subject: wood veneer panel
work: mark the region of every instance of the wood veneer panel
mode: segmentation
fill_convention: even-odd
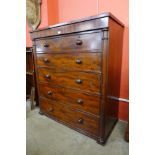
[[[41,83],[39,84],[40,90],[40,96],[50,99],[59,103],[64,103],[62,104],[68,105],[74,108],[74,109],[78,109],[85,112],[89,112],[91,114],[99,116],[99,108],[100,96],[90,94],[79,91],[73,90],[74,89],[69,89],[57,86],[53,86],[46,83]]]
[[[69,71],[67,70],[85,71],[96,72],[100,73],[101,71],[101,53],[89,53],[91,52],[83,53],[77,52],[73,52],[71,53],[53,54],[37,54],[37,65],[41,67],[48,67],[58,71],[58,70],[62,70]]]
[[[44,68],[38,68],[38,77],[39,81],[51,83],[54,85],[58,85],[63,86],[67,88],[72,88],[89,92],[92,92],[98,94],[100,93],[100,74],[96,74],[83,72],[72,71],[68,72],[60,71],[53,71],[52,69]]]
[[[104,126],[105,136],[107,137],[111,131],[118,119],[118,113],[119,101],[111,98],[109,97],[119,97],[120,89],[121,72],[122,56],[122,51],[123,33],[123,27],[111,19],[109,19],[109,27],[108,36],[109,40],[107,41],[107,45],[108,44],[106,57],[107,57],[106,63],[107,67],[106,74],[106,91],[104,95],[107,97],[105,97],[104,106],[104,111],[105,121]]]

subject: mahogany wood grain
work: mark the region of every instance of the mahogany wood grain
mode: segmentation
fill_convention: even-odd
[[[80,23],[84,24],[81,22],[90,21],[92,20],[93,21],[96,19],[104,18],[106,17],[110,18],[116,22],[118,24],[123,26],[124,24],[117,18],[112,14],[109,12],[103,12],[103,13],[96,15],[91,16],[82,18],[80,19],[75,19],[71,21],[66,22],[53,25],[51,25],[46,27],[35,29],[37,30],[30,31],[30,33],[34,32],[43,31],[47,29],[50,29],[56,27],[60,27],[61,25],[61,27],[65,25],[68,25],[66,26],[76,23]]]
[[[39,53],[55,53],[59,52],[68,51],[72,52],[81,50],[82,48],[82,51],[92,50],[96,50],[101,49],[102,35],[101,33],[91,33],[87,34],[79,34],[60,37],[49,38],[41,39],[36,41],[36,52]]]
[[[77,53],[73,53],[67,54],[69,53],[57,54],[37,54],[37,65],[43,67],[49,67],[53,69],[60,70],[75,70],[80,71],[80,70],[97,72],[101,72],[101,53],[85,53],[75,52]]]
[[[39,31],[38,32],[36,31],[30,33],[32,40],[37,39],[35,38],[40,38],[53,36],[57,36],[65,34],[69,34],[72,33],[85,31],[96,30],[103,28],[108,28],[108,18],[106,17],[98,19],[94,19],[94,21],[85,21],[81,23],[74,23],[70,25],[70,24],[59,27],[60,26],[56,27],[50,28]]]
[[[41,83],[39,84],[40,90],[40,96],[53,100],[59,103],[64,103],[62,104],[68,105],[75,109],[78,109],[85,112],[89,112],[90,114],[99,115],[99,110],[100,96],[90,94],[79,91],[74,90],[61,87],[55,86],[50,85],[46,83]]]
[[[105,96],[104,105],[104,114],[105,118],[104,125],[105,137],[109,137],[108,136],[116,123],[118,119],[118,112],[119,102],[120,101],[109,98],[109,96],[118,97],[119,97],[120,91],[121,72],[122,60],[122,52],[123,32],[123,27],[114,21],[110,19],[109,20],[109,30],[107,35],[109,38],[109,40],[105,41],[104,40],[106,48],[105,51],[107,65],[106,63],[106,68],[105,69],[104,67],[106,79],[106,85],[102,87],[105,88],[105,93],[102,95]]]
[[[122,47],[123,25],[119,20],[110,13],[103,13],[103,14],[87,18],[55,25],[30,32],[34,44],[33,46],[35,58],[35,65],[37,78],[37,82],[40,106],[40,112],[78,131],[95,139],[99,144],[105,144],[106,141],[118,119],[118,101],[109,98],[110,95],[115,98],[119,97],[120,87]]]
[[[72,71],[68,72],[62,71],[57,71],[47,68],[40,67],[42,68],[38,68],[38,75],[39,81],[45,82],[52,83],[52,85],[58,85],[63,86],[67,88],[72,88],[80,90],[83,90],[88,92],[92,92],[98,94],[99,94],[100,90],[100,74],[90,73],[82,72]]]
[[[42,112],[46,113],[51,116],[56,118],[60,121],[65,122],[71,124],[76,127],[84,130],[91,133],[91,134],[98,135],[98,125],[99,119],[97,117],[89,116],[85,114],[74,110],[69,107],[68,107],[63,104],[55,103],[54,101],[41,98],[40,99],[40,107]]]
[[[112,14],[108,12],[101,13],[103,14],[88,17],[81,19],[76,20],[63,23],[55,24],[57,25],[50,26],[36,30],[30,32],[32,40],[36,39],[37,38],[52,36],[65,34],[79,32],[91,30],[104,29],[109,27],[108,22],[109,19],[111,19],[117,23],[119,25],[124,26],[122,22]]]

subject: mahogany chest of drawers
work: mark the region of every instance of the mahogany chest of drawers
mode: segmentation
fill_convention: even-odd
[[[41,113],[86,135],[95,139],[99,144],[104,144],[118,119],[118,101],[115,99],[119,97],[121,70],[122,47],[123,35],[123,24],[115,17],[110,13],[104,13],[97,16],[93,16],[83,19],[55,25],[40,29],[30,32],[33,42],[33,46],[35,58],[35,66],[37,77],[37,82],[39,98],[40,112]]]

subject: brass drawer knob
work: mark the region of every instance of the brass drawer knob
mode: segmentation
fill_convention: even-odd
[[[46,73],[45,78],[50,79],[51,75],[47,74]]]
[[[82,82],[82,80],[81,79],[77,79],[75,82],[78,84],[81,84]]]
[[[83,124],[84,121],[81,117],[78,121],[79,124]]]
[[[77,102],[79,104],[83,104],[83,100],[82,99],[78,99]]]
[[[48,95],[52,95],[53,94],[52,91],[48,91],[47,93]]]
[[[81,64],[83,62],[79,59],[76,59],[76,64]]]
[[[49,61],[48,58],[45,58],[44,61],[46,63],[50,62]]]
[[[76,40],[76,45],[82,45],[83,41],[82,43],[82,40]]]
[[[49,112],[53,112],[55,110],[53,108],[49,108],[48,111]]]
[[[49,44],[48,43],[44,43],[44,45],[43,46],[47,48],[48,46],[49,48]]]

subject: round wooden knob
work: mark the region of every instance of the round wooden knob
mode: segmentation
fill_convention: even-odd
[[[79,124],[83,124],[84,121],[81,117],[78,121]]]
[[[82,99],[78,99],[77,102],[79,104],[83,104],[83,100]]]
[[[48,43],[44,43],[44,47],[47,47],[45,48],[49,47],[49,44]]]
[[[44,61],[46,63],[50,62],[49,61],[48,58],[45,58]]]
[[[47,92],[48,95],[52,95],[52,92],[50,91]]]
[[[47,75],[46,73],[45,78],[49,78],[48,79],[51,77],[48,73]]]
[[[82,82],[82,80],[81,79],[77,79],[75,82],[78,84],[81,84]]]
[[[53,108],[49,108],[48,112],[53,112],[55,110]]]
[[[83,41],[82,43],[82,40],[77,40],[76,43],[76,45],[82,45]]]
[[[82,62],[80,59],[76,59],[76,63],[79,64],[83,63]]]

